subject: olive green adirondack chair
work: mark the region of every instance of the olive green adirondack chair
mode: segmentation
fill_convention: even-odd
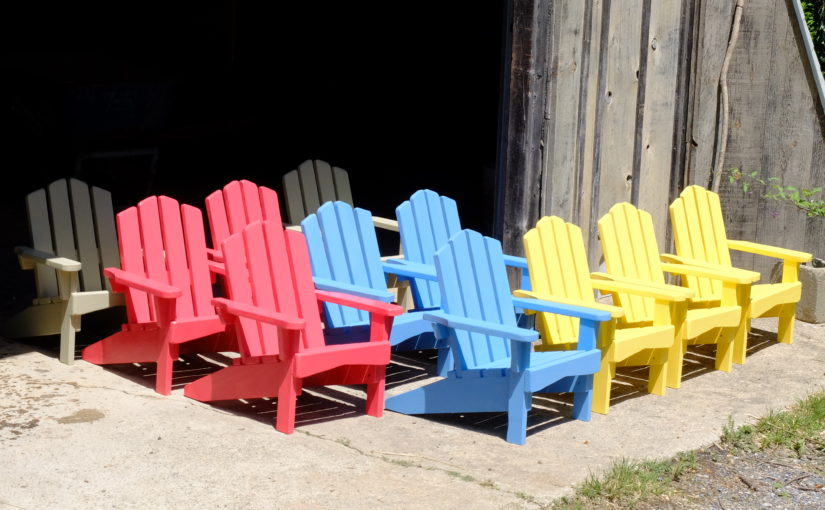
[[[750,319],[760,317],[777,317],[779,321],[777,337],[781,343],[792,343],[797,301],[801,298],[801,284],[798,278],[798,264],[812,260],[812,254],[745,241],[727,239],[719,196],[699,186],[694,185],[686,187],[669,208],[677,255],[683,257],[682,262],[701,265],[734,274],[759,274],[732,267],[729,249],[783,259],[782,283],[753,285],[745,288],[738,302],[743,308],[743,326],[738,331],[734,349],[733,361],[740,364],[745,362],[747,334]],[[723,294],[723,286],[720,281],[699,276],[686,276],[682,283],[696,292],[696,300],[712,305],[719,302]]]
[[[670,259],[668,255],[661,255],[658,247],[651,215],[625,202],[614,205],[598,222],[599,235],[608,274],[631,279],[665,290],[670,289],[685,290],[681,287],[666,285],[664,273],[706,278],[719,282],[722,288],[721,301],[711,304],[692,299],[672,304],[671,315],[676,331],[676,338],[669,355],[667,385],[672,388],[680,388],[683,370],[683,358],[688,345],[703,344],[713,344],[717,346],[715,368],[727,372],[731,371],[734,341],[738,328],[742,327],[740,299],[759,274],[735,273],[673,262],[662,261]],[[652,323],[655,304],[652,298],[620,292],[614,295],[626,312],[624,319],[627,323]]]
[[[22,268],[34,270],[36,295],[32,305],[9,319],[3,326],[3,335],[13,338],[60,334],[60,361],[69,365],[74,361],[76,332],[80,331],[81,315],[124,304],[123,294],[113,292],[102,272],[103,267],[119,267],[120,261],[111,196],[108,191],[95,187],[90,188],[83,182],[76,179],[60,179],[52,183],[45,189],[40,189],[29,194],[26,199],[32,247],[14,247]]]

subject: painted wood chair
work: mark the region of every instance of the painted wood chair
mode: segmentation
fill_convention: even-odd
[[[597,346],[601,351],[601,367],[594,380],[593,411],[604,414],[609,410],[612,381],[618,366],[649,366],[648,392],[664,396],[669,354],[675,340],[675,331],[670,312],[672,303],[684,302],[691,294],[683,289],[662,288],[651,285],[641,285],[622,278],[601,273],[588,273],[584,241],[579,227],[558,217],[543,217],[523,238],[533,291],[519,290],[514,293],[519,296],[547,299],[608,311],[613,319],[600,328]],[[539,313],[536,324],[542,335],[542,345],[535,348],[545,351],[569,349],[577,343],[579,325],[574,319],[549,313]],[[625,319],[627,308],[599,303],[595,300],[595,290],[613,294],[626,293],[654,299],[651,322],[630,323]]]
[[[285,230],[279,222],[254,222],[222,242],[222,250],[225,260],[229,297],[212,299],[226,321],[238,328],[242,356],[234,364],[186,385],[184,395],[200,401],[272,397],[278,397],[276,429],[287,434],[294,432],[296,399],[304,387],[335,384],[367,384],[366,413],[373,416],[382,415],[386,365],[390,362],[390,345],[388,341],[394,317],[403,312],[398,306],[345,294],[316,290],[313,283],[306,243],[301,233]],[[353,307],[369,313],[369,328],[363,331],[349,330],[342,333],[350,342],[327,342],[337,332],[322,326],[318,305],[323,302]]]
[[[378,243],[370,211],[354,207],[344,202],[338,201],[325,203],[302,221],[301,226],[307,242],[316,286],[321,289],[349,293],[363,297],[389,302],[394,298],[387,285],[387,275],[396,275],[406,278],[435,278],[435,268],[408,262],[401,264],[396,261],[382,261],[378,249]],[[416,308],[397,318],[389,341],[395,350],[439,349],[438,371],[443,373],[449,351],[445,342],[439,341],[434,337],[431,323],[423,319],[423,311]],[[370,318],[365,312],[334,304],[324,304],[325,324],[333,328],[365,326]]]
[[[415,192],[409,199],[398,206],[396,210],[404,257],[401,262],[410,261],[420,264],[431,265],[436,251],[449,240],[451,236],[462,230],[456,203],[453,199],[440,195],[426,188]],[[413,302],[419,308],[431,308],[440,306],[440,294],[438,282],[420,278],[414,280],[410,286]],[[529,277],[526,258],[507,255],[503,255],[506,266],[522,269],[521,288],[530,289]]]
[[[307,160],[300,164],[298,168],[283,175],[282,182],[285,198],[288,221],[292,225],[299,225],[305,217],[313,213],[323,204],[330,201],[342,201],[354,207],[348,174],[345,170],[338,167],[332,167],[329,163],[322,160]],[[372,220],[375,227],[390,231],[399,232],[398,224],[396,220],[374,216]]]
[[[614,205],[598,222],[599,235],[607,270],[610,275],[627,278],[665,290],[685,288],[666,285],[664,273],[707,278],[720,283],[722,288],[721,300],[713,306],[691,299],[695,292],[689,290],[691,296],[688,300],[672,304],[671,317],[676,330],[676,339],[669,354],[667,384],[670,388],[680,388],[683,368],[683,358],[689,345],[704,344],[716,344],[715,369],[731,372],[734,342],[738,328],[743,327],[738,299],[759,276],[727,272],[673,262],[663,262],[658,247],[651,215],[626,202]],[[618,304],[625,310],[624,323],[629,324],[648,324],[653,322],[655,302],[653,298],[619,292],[614,294]]]
[[[60,334],[59,360],[70,365],[75,358],[75,337],[81,326],[81,317],[85,314],[125,304],[123,295],[112,291],[102,273],[103,267],[120,265],[111,196],[109,192],[97,187],[89,187],[83,182],[76,179],[60,179],[52,183],[45,189],[40,189],[29,194],[26,199],[32,247],[14,247],[22,268],[35,271],[36,297],[32,305],[9,319],[3,326],[3,335],[12,338]]]
[[[224,336],[225,327],[211,302],[212,296],[210,265],[215,263],[208,260],[202,214],[198,208],[182,204],[167,196],[152,196],[117,214],[117,223],[122,269],[110,267],[104,270],[114,289],[125,294],[128,320],[120,331],[83,349],[83,359],[94,364],[157,362],[156,391],[167,396],[171,392],[173,363],[178,359],[183,344],[207,337]],[[211,350],[222,350],[218,341]]]
[[[777,337],[781,343],[792,343],[796,306],[801,296],[801,284],[798,278],[798,264],[812,260],[812,254],[745,241],[727,239],[719,196],[699,186],[687,186],[669,208],[677,256],[682,257],[681,261],[713,268],[733,274],[754,274],[734,267],[731,262],[730,250],[734,250],[783,259],[782,283],[768,284],[756,284],[743,290],[738,302],[743,308],[743,321],[748,321],[739,330],[736,337],[733,358],[734,363],[745,363],[747,335],[751,318],[766,317],[777,317],[779,321]],[[698,276],[687,276],[682,279],[683,284],[696,292],[697,300],[712,304],[719,303],[724,291],[720,281]]]
[[[416,389],[387,398],[386,409],[407,414],[494,412],[506,411],[508,415],[507,441],[522,445],[526,439],[527,412],[531,407],[532,393],[574,392],[573,418],[586,421],[590,419],[593,377],[600,367],[600,353],[595,344],[600,321],[610,321],[610,313],[590,307],[581,307],[547,301],[512,297],[500,243],[468,229],[456,234],[435,253],[434,258],[443,310],[424,313],[424,317],[434,323],[437,336],[448,342],[455,354],[454,363],[446,378]],[[577,337],[578,349],[566,351],[532,352],[532,344],[539,336],[535,330],[516,327],[515,307],[575,317],[580,324]]]

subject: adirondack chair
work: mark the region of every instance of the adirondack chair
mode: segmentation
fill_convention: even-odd
[[[609,409],[612,379],[616,376],[616,366],[649,366],[648,392],[664,396],[669,353],[675,341],[675,330],[670,313],[672,303],[684,302],[691,294],[685,290],[643,285],[622,278],[601,273],[588,274],[586,253],[580,227],[553,216],[543,218],[523,237],[533,291],[517,290],[515,295],[543,299],[551,299],[567,303],[591,307],[609,312],[614,319],[600,327],[597,347],[601,350],[601,367],[594,379],[593,410],[606,415]],[[537,350],[568,349],[576,343],[579,325],[570,318],[542,312],[537,318],[537,326],[542,335],[542,345]],[[654,299],[652,322],[627,322],[627,308],[595,302],[594,291],[598,290],[612,294],[625,293]]]
[[[431,265],[436,251],[449,240],[451,236],[461,231],[461,227],[456,202],[451,198],[439,195],[435,192],[427,189],[422,189],[414,193],[411,197],[396,208],[396,215],[398,222],[404,257],[402,261],[410,261],[420,264]],[[415,278],[410,286],[414,304],[419,308],[432,308],[440,306],[440,293],[437,281],[420,278]],[[521,287],[530,290],[529,276],[526,258],[503,254],[505,265],[522,269]]]
[[[211,302],[212,296],[210,265],[207,254],[203,221],[200,210],[165,196],[152,196],[119,213],[117,219],[122,270],[111,266],[104,270],[114,289],[126,295],[128,322],[122,326],[122,330],[85,348],[83,352],[83,360],[96,364],[157,362],[156,391],[167,396],[171,391],[173,363],[178,357],[185,343],[224,333],[225,327]],[[213,343],[217,351],[222,342]]]
[[[321,289],[346,293],[387,302],[393,298],[387,287],[387,274],[398,275],[405,278],[435,278],[434,268],[409,262],[402,264],[381,260],[376,236],[370,212],[359,208],[355,208],[344,202],[338,201],[325,203],[302,221],[301,226],[307,242],[316,286]],[[438,373],[443,373],[448,352],[446,343],[437,340],[433,334],[432,325],[422,317],[423,311],[414,308],[395,320],[390,342],[395,350],[439,349]],[[365,326],[370,318],[365,312],[329,303],[324,305],[325,323],[332,328]]]
[[[747,322],[738,330],[733,356],[734,363],[744,363],[746,354],[746,339],[751,317],[779,317],[777,337],[780,343],[792,343],[796,306],[801,296],[801,284],[798,279],[798,264],[812,260],[812,254],[745,241],[727,239],[719,196],[714,193],[696,185],[686,187],[669,208],[677,256],[688,262],[735,274],[753,273],[732,267],[729,249],[783,259],[782,283],[773,284],[757,284],[743,290],[738,302],[743,308],[742,320]],[[696,276],[688,276],[682,279],[683,284],[696,292],[697,300],[710,304],[719,302],[724,292],[720,281]]]
[[[720,282],[723,289],[720,302],[713,306],[690,299],[672,305],[671,315],[676,331],[676,339],[670,351],[668,364],[667,385],[672,388],[679,388],[682,380],[683,358],[688,345],[703,344],[716,344],[715,368],[727,372],[731,371],[734,339],[738,329],[742,326],[740,305],[737,300],[757,278],[759,274],[738,274],[672,262],[663,262],[657,244],[652,218],[650,214],[625,202],[614,205],[598,222],[599,234],[607,270],[610,275],[627,278],[665,290],[675,288],[665,283],[664,272],[686,276],[697,276]],[[655,305],[654,299],[619,292],[614,294],[618,303],[626,312],[624,317],[625,323],[636,324],[652,323]]]
[[[299,225],[306,216],[315,212],[323,203],[331,201],[341,201],[353,205],[353,199],[348,174],[345,170],[338,167],[332,167],[329,163],[322,160],[307,160],[300,164],[298,168],[283,175],[282,182],[284,192],[289,223],[293,225]],[[373,217],[372,221],[376,228],[399,232],[398,224],[396,220],[378,217]]]
[[[102,267],[120,265],[110,192],[97,187],[89,188],[84,182],[74,179],[60,179],[50,184],[47,188],[34,191],[27,196],[27,210],[32,242],[32,247],[15,247],[22,269],[34,269],[37,296],[32,305],[9,319],[3,326],[3,335],[12,338],[60,334],[60,361],[69,365],[74,361],[76,332],[81,331],[81,315],[125,304],[123,295],[113,292],[101,273]]]
[[[610,313],[590,307],[583,307],[533,299],[515,298],[511,296],[500,242],[470,230],[463,230],[456,234],[435,253],[434,258],[443,309],[425,313],[424,317],[433,322],[437,337],[448,342],[455,355],[454,365],[445,378],[425,386],[388,398],[385,405],[387,409],[407,414],[490,412],[506,411],[508,415],[507,441],[522,445],[526,439],[527,412],[531,407],[532,393],[574,392],[573,417],[584,421],[590,420],[593,378],[600,365],[600,353],[595,344],[600,321],[610,321]],[[566,315],[579,321],[577,350],[564,351],[532,352],[532,344],[539,336],[536,331],[517,327],[514,307]]]
[[[212,299],[226,321],[238,328],[242,355],[234,364],[186,385],[183,395],[201,401],[272,397],[278,397],[276,429],[287,434],[294,432],[296,400],[303,387],[336,384],[367,384],[366,413],[373,416],[382,415],[386,365],[390,362],[390,346],[388,340],[394,317],[403,311],[398,306],[345,294],[316,290],[313,285],[307,246],[301,233],[285,230],[279,222],[253,222],[222,242],[222,250],[225,260],[229,297]],[[320,302],[335,303],[360,309],[370,313],[369,329],[345,331],[343,335],[360,335],[359,341],[337,344],[326,342],[324,338],[337,335],[331,328],[322,328],[318,306]]]

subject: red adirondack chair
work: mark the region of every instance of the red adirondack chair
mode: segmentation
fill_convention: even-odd
[[[210,265],[217,266],[208,260],[202,212],[198,209],[165,196],[152,196],[117,214],[117,224],[122,269],[106,268],[104,272],[115,291],[125,293],[128,323],[122,326],[122,330],[85,348],[82,355],[84,360],[96,364],[157,362],[156,391],[167,396],[171,392],[173,362],[179,357],[181,344],[224,332],[226,328],[211,302],[212,296]],[[209,351],[219,350],[221,342],[216,342]]]
[[[383,411],[385,370],[390,360],[389,336],[394,316],[400,315],[404,309],[399,306],[345,294],[314,289],[307,246],[302,233],[284,230],[280,222],[261,221],[250,224],[241,233],[230,236],[221,244],[226,270],[229,298],[216,298],[212,300],[226,322],[236,325],[242,355],[234,364],[186,385],[183,392],[186,396],[201,401],[272,397],[278,397],[276,429],[285,433],[294,432],[296,400],[303,387],[337,384],[367,384],[366,413],[380,417]],[[361,342],[327,345],[324,335],[335,335],[335,331],[322,329],[319,305],[323,301],[354,307],[370,312],[370,331],[360,331],[355,327],[350,334],[364,334]]]

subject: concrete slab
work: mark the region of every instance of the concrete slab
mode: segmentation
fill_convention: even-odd
[[[184,398],[181,385],[211,370],[220,356],[188,358],[180,364],[173,396],[163,398],[152,391],[154,366],[121,365],[103,368],[79,361],[71,367],[57,362],[56,351],[0,340],[0,509],[149,508],[424,508],[538,508],[571,491],[571,487],[620,458],[659,458],[715,442],[730,416],[738,423],[750,422],[770,409],[788,405],[825,385],[825,326],[798,322],[794,345],[782,345],[775,342],[775,319],[755,320],[747,362],[728,373],[713,371],[712,348],[690,348],[684,386],[660,398],[644,393],[645,370],[622,370],[609,415],[595,415],[590,423],[569,420],[571,399],[537,396],[530,417],[527,445],[515,446],[503,441],[506,418],[501,414],[426,416],[406,416],[388,412],[380,420],[363,415],[363,392],[352,388],[309,389],[299,399],[298,430],[289,437],[273,430],[275,400],[236,401],[209,405]],[[427,356],[395,356],[389,371],[388,396],[427,382],[434,376]]]

